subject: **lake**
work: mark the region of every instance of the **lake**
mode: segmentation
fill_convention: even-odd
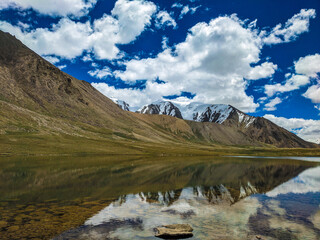
[[[194,228],[194,239],[320,239],[320,159],[314,158],[292,159],[283,158],[225,157],[175,157],[105,156],[92,156],[64,157],[0,157],[0,239],[150,239],[154,239],[154,228],[165,224],[188,223]]]

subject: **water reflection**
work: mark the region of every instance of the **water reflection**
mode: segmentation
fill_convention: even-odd
[[[303,161],[316,162],[320,162],[320,157],[301,157],[289,156],[280,156],[282,157],[276,156],[272,156],[274,157],[268,156],[270,157],[262,156],[247,156],[241,155],[239,156],[225,156],[227,157],[244,158],[251,159],[249,158],[260,159],[258,158],[267,159],[287,159]]]
[[[154,239],[154,227],[165,224],[188,223],[194,228],[194,239],[256,239],[257,234],[264,239],[318,239],[320,235],[320,213],[319,209],[320,199],[320,180],[319,175],[320,167],[311,168],[291,162],[281,163],[263,163],[258,164],[254,163],[243,163],[235,168],[234,163],[218,164],[198,163],[179,172],[175,172],[176,179],[184,179],[186,187],[177,189],[163,190],[155,192],[144,191],[134,194],[123,195],[99,212],[90,218],[79,228],[70,230],[60,235],[55,239],[68,239],[72,238],[81,239]],[[300,188],[305,190],[301,192],[295,190]],[[172,178],[171,174],[167,178]]]
[[[301,174],[291,179],[287,182],[277,187],[266,194],[266,195],[271,197],[275,197],[281,194],[286,194],[291,193],[300,194],[312,192],[318,192],[320,188],[320,168],[313,168],[305,171]]]
[[[278,159],[214,158],[210,157],[182,158],[158,158],[89,156],[85,157],[34,158],[0,158],[0,239],[50,239],[56,235],[55,239],[154,239],[153,228],[162,224],[179,223],[190,223],[194,229],[195,239],[250,239],[258,234],[268,238],[288,237],[288,239],[301,236],[318,237],[320,221],[319,204],[319,170],[316,162],[312,162]]]

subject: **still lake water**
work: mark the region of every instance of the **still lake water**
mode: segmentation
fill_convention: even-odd
[[[154,228],[163,224],[188,223],[194,228],[194,239],[257,239],[258,234],[262,239],[320,239],[320,159],[315,158],[293,159],[278,158],[226,157],[160,158],[87,156],[88,157],[52,157],[0,158],[0,239],[154,239]]]

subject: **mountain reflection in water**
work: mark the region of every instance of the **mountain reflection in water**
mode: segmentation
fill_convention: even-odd
[[[314,163],[282,160],[232,160],[228,159],[213,161],[181,162],[172,168],[168,165],[162,168],[158,166],[157,171],[146,172],[147,178],[137,178],[135,183],[141,183],[140,191],[135,191],[140,188],[133,182],[128,182],[123,186],[129,194],[124,194],[93,216],[86,220],[82,226],[65,232],[54,239],[154,239],[154,228],[160,225],[180,223],[189,223],[194,229],[194,239],[255,239],[258,234],[264,239],[320,239],[320,213],[319,209],[320,199],[320,167],[315,167]],[[141,177],[137,168],[130,173],[137,176]],[[130,192],[130,186],[135,189]],[[155,185],[159,191],[154,191]],[[152,186],[149,191],[147,186]]]

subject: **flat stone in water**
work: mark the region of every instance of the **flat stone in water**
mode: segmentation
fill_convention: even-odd
[[[157,233],[154,235],[157,237],[165,239],[169,239],[180,238],[178,239],[185,238],[189,238],[193,236],[192,230],[193,231],[192,227],[188,224],[172,224],[170,225],[166,225],[159,227],[156,228]]]

